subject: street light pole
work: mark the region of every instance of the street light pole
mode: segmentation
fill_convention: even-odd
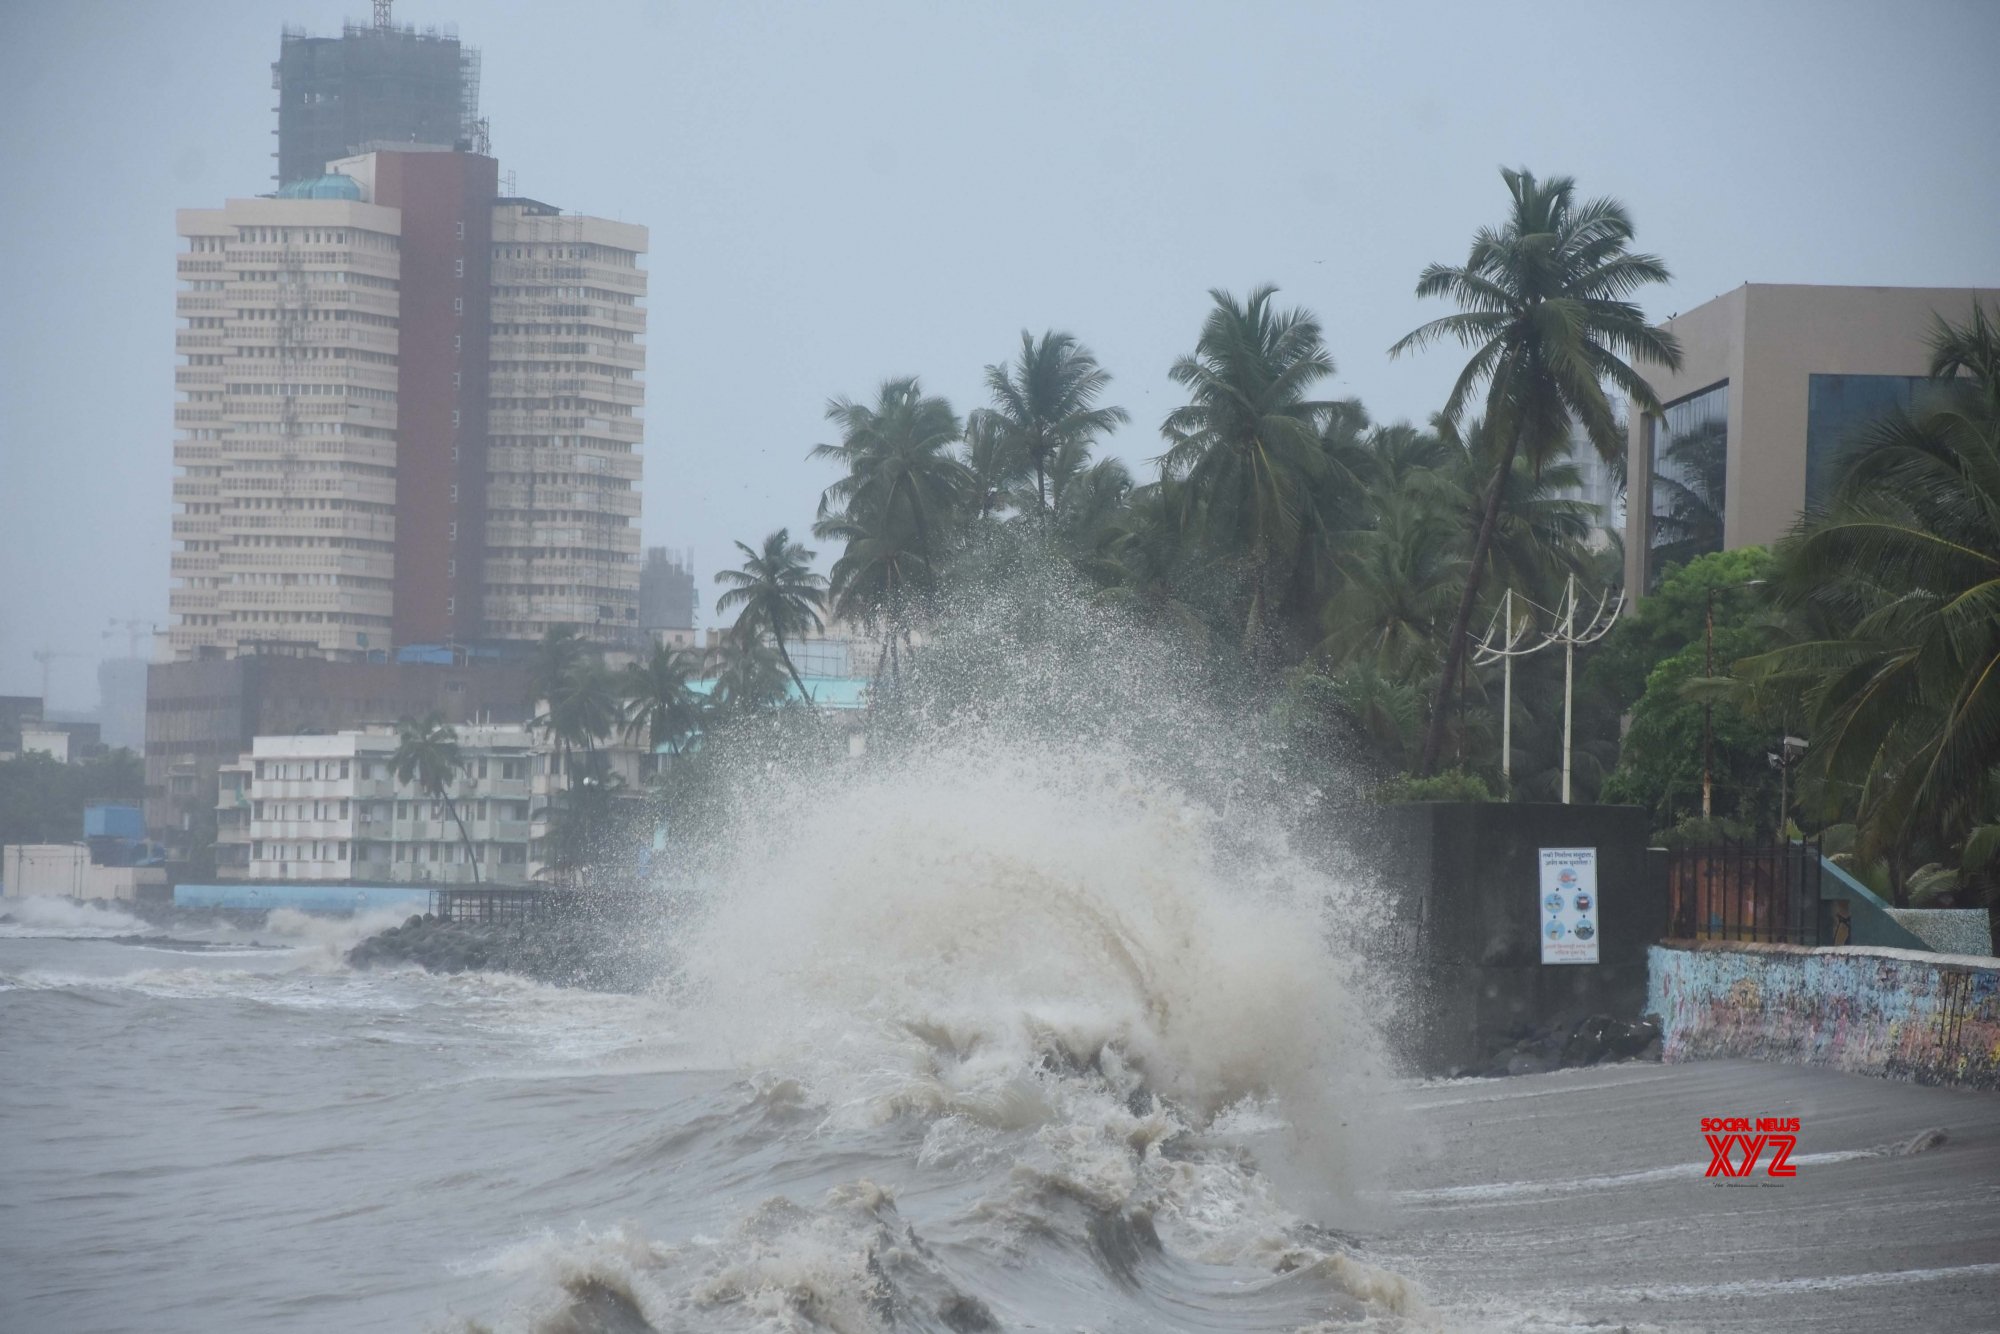
[[[1712,815],[1712,731],[1714,660],[1714,606],[1716,587],[1711,585],[1706,591],[1705,636],[1702,815],[1705,821]],[[1764,585],[1768,581],[1758,578],[1727,587],[1745,589]]]
[[[1705,691],[1704,696],[1702,795],[1702,815],[1704,820],[1712,817],[1712,699]],[[1711,586],[1706,590],[1705,633],[1705,657],[1704,678],[1713,679],[1713,644],[1715,587]]]
[[[1566,805],[1571,803],[1573,693],[1573,661],[1576,642],[1574,615],[1576,608],[1575,575],[1571,574],[1567,582],[1567,603],[1563,634],[1565,647],[1564,664],[1564,698],[1563,747],[1561,771],[1561,802]]]

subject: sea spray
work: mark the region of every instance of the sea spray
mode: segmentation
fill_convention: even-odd
[[[987,601],[957,604],[879,693],[863,747],[839,744],[842,720],[798,713],[762,731],[721,738],[705,760],[707,838],[686,842],[661,927],[683,1033],[712,1059],[804,1095],[820,1136],[845,1137],[912,1123],[914,1166],[1000,1173],[951,1227],[1022,1259],[1052,1236],[1121,1284],[1159,1257],[1318,1275],[1375,1303],[1408,1309],[1411,1295],[1306,1222],[1343,1223],[1367,1177],[1371,1118],[1386,1075],[1377,1024],[1393,982],[1342,943],[1367,938],[1374,906],[1365,886],[1344,875],[1323,799],[1338,771],[1303,785],[1284,769],[1241,697],[1216,706],[1203,660],[1090,603],[1058,578],[1037,577],[989,587]],[[770,1243],[820,1246],[851,1204],[793,1205],[811,1218]],[[761,1307],[754,1275],[791,1272],[778,1254],[704,1288]],[[873,1250],[860,1241],[830,1271],[848,1272]]]

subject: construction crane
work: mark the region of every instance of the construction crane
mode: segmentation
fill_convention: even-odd
[[[101,633],[101,638],[110,639],[122,626],[128,639],[128,657],[138,657],[137,646],[142,637],[150,639],[161,631],[157,623],[135,618],[112,618],[108,621],[110,628]],[[149,650],[148,659],[152,656]]]
[[[392,26],[391,13],[393,0],[373,0],[374,26],[378,29],[386,29]]]
[[[50,666],[53,661],[59,658],[84,658],[84,654],[44,648],[33,652],[32,656],[41,666],[41,695],[42,705],[45,715],[48,709]]]

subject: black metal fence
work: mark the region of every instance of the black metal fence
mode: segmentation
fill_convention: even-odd
[[[1676,848],[1669,851],[1668,870],[1669,938],[1778,942],[1813,946],[1820,943],[1820,899],[1821,847],[1815,840],[1777,843],[1724,843]]]
[[[559,891],[538,887],[468,887],[436,888],[431,893],[431,912],[441,920],[462,922],[503,923],[519,922],[542,916],[552,910]]]

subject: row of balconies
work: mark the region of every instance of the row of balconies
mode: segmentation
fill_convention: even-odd
[[[587,525],[560,521],[552,517],[540,517],[532,521],[489,517],[485,534],[489,551],[496,556],[537,559],[537,553],[554,549],[586,549],[605,552],[614,556],[636,558],[640,546],[639,529],[609,516]]]
[[[642,478],[643,461],[640,455],[609,455],[593,451],[576,451],[497,449],[488,452],[488,471],[490,483],[496,485],[528,485],[528,478],[536,476],[571,476],[582,474],[593,481],[600,476],[607,481],[623,483],[618,489],[625,490]]]
[[[504,258],[492,260],[492,280],[495,284],[528,285],[539,282],[555,286],[591,286],[636,294],[642,294],[646,286],[648,270],[587,259],[566,259],[555,261],[539,258],[532,260]]]
[[[366,376],[387,377],[392,384],[398,374],[395,363],[376,363],[357,358],[295,357],[280,355],[271,357],[228,357],[224,368],[232,380],[309,380],[320,383],[342,382]],[[308,347],[296,350],[330,350],[323,347]]]
[[[277,612],[286,617],[309,612],[339,611],[388,618],[393,612],[392,594],[389,590],[373,591],[336,588],[312,589],[298,587],[263,590],[225,584],[218,592],[217,609],[230,616],[245,611]]]
[[[395,354],[399,345],[399,335],[396,329],[338,321],[294,321],[281,324],[266,322],[238,324],[229,329],[228,346],[343,346]],[[222,346],[222,335],[209,334],[217,341],[202,346]]]
[[[597,562],[509,557],[490,557],[483,562],[484,581],[489,587],[560,586],[621,589],[627,601],[637,595],[636,567],[618,559]]]
[[[644,369],[645,343],[613,341],[600,334],[594,339],[584,335],[556,337],[539,334],[534,336],[520,335],[492,335],[489,345],[489,357],[493,365],[492,374],[496,377],[515,374],[508,363],[516,361],[562,359],[595,361],[636,370]],[[593,349],[585,354],[572,351],[578,342],[588,342]]]
[[[600,621],[621,626],[626,623],[625,609],[636,606],[635,595],[622,603],[608,597],[602,603],[571,593],[565,596],[526,598],[490,596],[484,599],[484,611],[488,618],[579,625],[587,636],[592,625]],[[600,618],[599,606],[610,606],[614,614]]]
[[[556,297],[552,294],[535,297],[497,297],[491,302],[490,317],[495,324],[556,324],[642,334],[646,326],[646,307]],[[580,333],[576,337],[587,338],[589,333]]]

